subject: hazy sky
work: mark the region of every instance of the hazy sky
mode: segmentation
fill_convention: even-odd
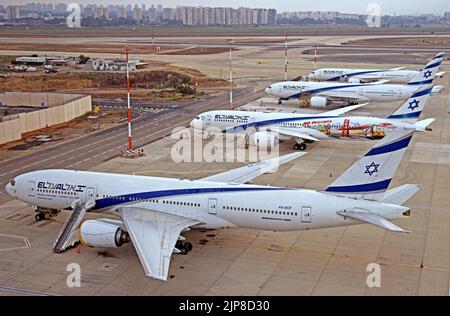
[[[337,11],[345,13],[356,13],[365,14],[368,3],[377,3],[381,5],[382,14],[412,14],[431,13],[442,14],[443,12],[450,11],[450,0],[358,0],[360,1],[352,0],[312,0],[285,0],[281,1],[265,0],[217,0],[213,1],[209,0],[112,0],[32,0],[0,0],[0,4],[22,4],[32,2],[60,3],[63,2],[68,3],[72,2],[96,4],[145,4],[149,6],[152,4],[161,4],[167,7],[176,7],[177,5],[204,6],[216,6],[237,7],[242,6],[251,7],[274,8],[280,11]]]

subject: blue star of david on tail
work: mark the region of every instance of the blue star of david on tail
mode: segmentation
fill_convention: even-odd
[[[417,108],[419,107],[419,101],[415,99],[409,103],[409,105],[408,109],[412,109],[410,110],[413,111]]]
[[[432,72],[429,70],[427,70],[424,74],[424,78],[428,79],[428,78],[432,76]]]
[[[366,169],[365,174],[369,174],[369,176],[371,176],[375,173],[378,173],[378,166],[379,168],[380,164],[375,164],[375,162],[372,162],[372,164],[368,166],[366,166]]]

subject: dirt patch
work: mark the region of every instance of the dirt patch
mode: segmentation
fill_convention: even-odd
[[[41,51],[64,52],[78,52],[86,54],[89,53],[112,53],[117,54],[124,53],[124,46],[121,44],[68,44],[35,43],[28,43],[6,42],[2,44],[2,49],[28,51]],[[184,46],[186,47],[176,45],[144,44],[140,45],[134,44],[129,44],[129,50],[130,54],[153,54],[186,48],[189,46]]]
[[[60,73],[51,75],[39,74],[20,74],[4,75],[0,76],[0,90],[7,91],[28,91],[32,92],[49,91],[67,91],[97,89],[121,89],[125,87],[126,74],[117,72],[72,72],[68,73]],[[175,66],[173,71],[169,70],[145,71],[132,73],[130,76],[131,87],[134,89],[154,89],[174,76],[189,75],[199,88],[206,87],[222,87],[226,85],[225,81],[208,77],[198,71],[190,69],[185,69],[181,72],[175,71]]]
[[[393,38],[378,38],[358,40],[350,41],[342,44],[347,45],[381,45],[404,46],[415,46],[450,47],[450,36],[432,36],[430,37],[415,37]]]

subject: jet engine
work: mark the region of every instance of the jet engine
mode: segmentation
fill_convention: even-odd
[[[329,102],[326,97],[321,97],[313,96],[315,97],[311,97],[310,101],[310,105],[313,107],[318,107],[322,108],[327,106],[329,103]]]
[[[120,247],[125,243],[131,242],[130,235],[119,226],[112,223],[103,222],[99,220],[88,220],[83,223],[79,229],[80,241],[84,244],[92,247],[109,248],[116,248]]]
[[[360,84],[361,82],[361,80],[357,78],[349,78],[348,81],[350,84]]]
[[[273,148],[277,145],[279,140],[277,135],[275,133],[269,132],[257,132],[255,133],[254,133],[251,139],[251,143],[259,148]]]

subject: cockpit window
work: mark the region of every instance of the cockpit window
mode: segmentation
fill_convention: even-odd
[[[197,119],[195,120],[200,120],[200,116],[195,118]]]
[[[269,85],[268,89],[272,89],[271,85],[270,87]]]
[[[15,182],[16,184],[15,179],[14,179],[10,181],[10,184],[13,186],[15,186]]]

